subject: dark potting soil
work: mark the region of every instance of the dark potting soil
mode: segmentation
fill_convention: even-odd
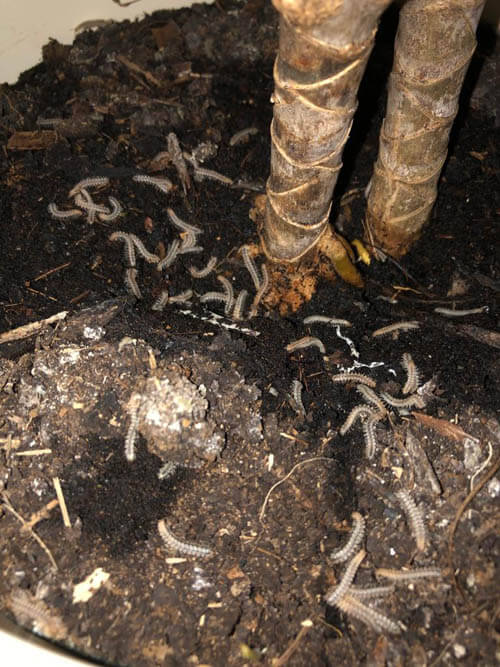
[[[4,152],[0,166],[0,435],[0,600],[5,616],[82,654],[116,665],[493,665],[498,647],[498,443],[499,334],[498,329],[498,122],[493,101],[498,52],[490,35],[482,31],[467,81],[431,222],[411,252],[401,260],[358,265],[367,285],[361,291],[341,282],[323,283],[298,311],[282,315],[261,304],[257,316],[236,321],[223,316],[223,303],[199,304],[199,294],[223,290],[217,274],[230,280],[235,292],[256,293],[239,249],[258,240],[249,213],[256,193],[263,192],[268,170],[273,61],[277,46],[277,17],[269,2],[253,0],[243,4],[200,5],[82,32],[69,47],[51,41],[45,48],[43,63],[23,74],[16,85],[0,88],[0,134]],[[391,10],[384,19],[360,94],[360,104],[336,193],[335,224],[347,239],[362,238],[363,197],[376,155],[397,16]],[[366,518],[365,556],[355,581],[363,586],[385,581],[377,568],[439,568],[440,576],[396,583],[392,593],[362,603],[400,624],[397,634],[371,627],[325,603],[325,595],[340,580],[345,566],[331,561],[330,553],[348,540],[354,511]],[[402,397],[402,354],[409,352],[418,369],[423,403],[405,408],[394,407],[375,427],[375,454],[367,458],[365,437],[359,421],[342,436],[340,430],[351,409],[362,401],[354,383],[333,383],[332,374],[355,369],[376,381],[378,390]],[[202,252],[181,254],[163,273],[138,255],[136,280],[142,299],[127,292],[123,243],[108,238],[118,230],[136,234],[150,252],[163,255],[180,234],[166,215],[167,206],[204,232],[196,237]],[[124,207],[116,220],[54,219],[46,207],[75,208],[69,192],[84,177],[107,176],[109,184],[89,188],[96,203],[109,209],[112,196]],[[195,180],[191,164],[187,191],[167,152],[167,136],[174,132],[183,151],[234,181]],[[394,493],[407,489],[423,516],[426,533],[423,549]],[[29,335],[5,339],[6,332],[64,311],[69,314]],[[167,548],[157,529],[162,520],[177,538],[190,544],[194,554]],[[171,296],[193,289],[191,303],[169,303],[159,312],[150,308],[165,288]],[[372,331],[401,320],[418,321],[419,328],[373,338]],[[308,334],[322,339],[324,354],[315,346],[287,353],[286,345]],[[349,328],[302,322],[313,313],[348,319]],[[169,194],[132,178],[141,173],[172,181]],[[217,256],[217,269],[204,278],[194,278],[188,268],[200,268]],[[454,319],[433,311],[437,307],[482,311]],[[57,479],[69,513],[66,527],[55,495]],[[255,127],[242,143],[230,144],[236,131]],[[135,441],[135,461],[126,460],[124,440]],[[303,408],[293,390],[294,380],[301,382]]]

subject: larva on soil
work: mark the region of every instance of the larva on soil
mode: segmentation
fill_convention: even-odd
[[[163,519],[158,521],[158,531],[163,541],[168,548],[182,554],[198,557],[207,557],[213,554],[212,549],[188,542],[180,541],[167,527]]]

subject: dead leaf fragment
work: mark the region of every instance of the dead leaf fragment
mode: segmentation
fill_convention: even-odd
[[[457,442],[461,442],[466,438],[474,440],[477,439],[465,432],[458,426],[443,419],[436,418],[419,412],[411,412],[414,418],[425,426],[432,429],[440,434]]]

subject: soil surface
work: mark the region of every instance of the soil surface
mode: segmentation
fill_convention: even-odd
[[[277,16],[268,1],[252,0],[242,5],[224,3],[156,13],[139,22],[114,23],[81,32],[72,46],[48,43],[42,64],[23,74],[17,85],[0,88],[0,132],[3,148],[0,175],[0,487],[0,605],[5,615],[39,634],[111,665],[495,665],[499,656],[499,449],[498,394],[500,373],[497,299],[500,276],[495,250],[499,207],[498,122],[492,101],[498,52],[490,35],[480,34],[431,222],[410,254],[399,261],[357,263],[366,283],[363,291],[340,282],[320,284],[310,300],[283,316],[263,301],[249,317],[255,286],[239,251],[247,243],[261,277],[264,258],[255,251],[257,237],[248,213],[268,174],[273,59],[277,48]],[[363,196],[375,160],[396,16],[386,14],[360,94],[360,105],[336,195],[335,225],[347,239],[362,238]],[[346,543],[360,516],[366,521],[365,554],[355,578],[355,585],[394,584],[384,595],[342,605],[325,602],[347,567],[331,553]],[[359,393],[359,381],[337,382],[331,376],[356,371],[407,405],[387,405],[374,421],[365,409],[349,430],[342,428],[353,406],[379,399]],[[391,581],[380,569],[403,571],[432,567],[424,578]],[[239,314],[227,308],[228,280],[236,295],[250,293]],[[412,321],[419,326],[375,337],[373,331],[399,321]],[[287,351],[285,346],[307,335],[319,338],[323,345]],[[413,390],[404,386],[410,380],[401,359],[406,352],[419,370]],[[351,326],[303,322],[311,314],[347,319]],[[191,235],[171,222],[166,207],[200,230]],[[68,194],[81,179],[100,176],[109,179],[74,194]],[[169,193],[135,177],[145,174],[172,182]],[[163,271],[154,266],[180,241],[182,250]],[[216,268],[201,279],[191,274],[215,256]],[[434,311],[436,307],[473,311],[455,318]],[[227,301],[200,302],[201,294],[219,291]],[[209,179],[199,167],[225,174],[231,182]],[[15,328],[62,315],[27,332]],[[146,250],[126,236],[110,237],[116,231],[135,234]],[[54,218],[56,211],[77,210],[73,218]],[[165,290],[171,296],[164,307],[157,302]]]

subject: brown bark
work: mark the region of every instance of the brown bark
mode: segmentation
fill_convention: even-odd
[[[341,165],[342,150],[348,137],[356,104],[356,95],[373,43],[379,16],[390,0],[273,0],[281,14],[279,52],[275,65],[274,115],[271,127],[271,171],[267,186],[267,200],[265,218],[261,236],[263,247],[270,260],[294,262],[314,246],[327,229],[333,191]]]
[[[475,31],[485,0],[409,0],[402,9],[396,41],[393,69],[390,80],[386,115],[380,135],[379,155],[375,166],[368,199],[366,218],[366,234],[368,242],[397,257],[403,255],[418,236],[423,225],[427,222],[437,195],[437,183],[446,157],[450,130],[457,112],[459,96],[465,74],[476,44]]]

